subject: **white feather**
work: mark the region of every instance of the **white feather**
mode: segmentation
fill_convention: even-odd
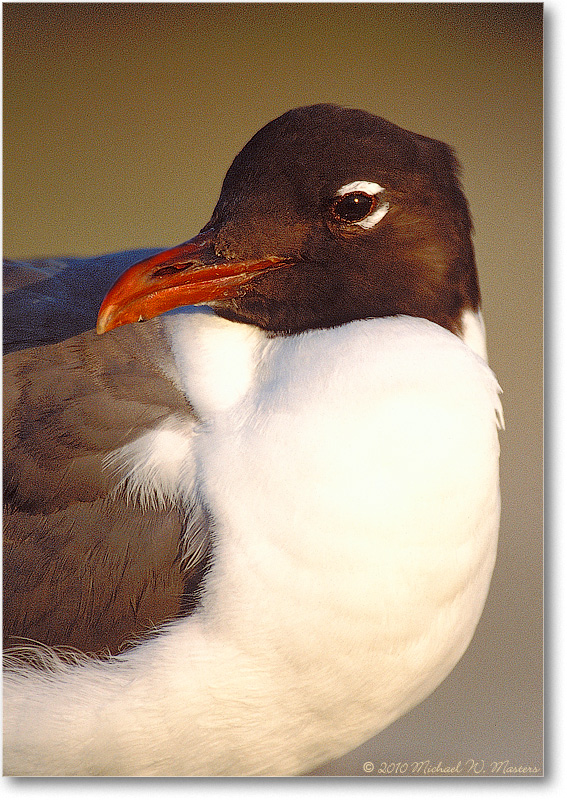
[[[155,429],[150,431],[132,442],[112,452],[106,457],[104,466],[113,473],[117,480],[113,494],[124,493],[131,502],[139,503],[144,508],[161,507],[180,502],[182,496],[190,493],[194,486],[194,466],[188,470],[188,465],[194,465],[192,443],[196,423],[190,419],[172,417]]]
[[[174,353],[185,369],[187,392],[205,421],[195,429],[188,469],[195,469],[196,490],[214,519],[214,563],[207,577],[203,605],[193,617],[171,624],[155,638],[108,662],[79,665],[56,664],[44,674],[17,670],[8,676],[4,690],[5,773],[36,775],[290,775],[305,771],[360,744],[425,698],[449,673],[469,643],[483,607],[494,562],[499,518],[497,411],[498,384],[485,362],[455,336],[431,322],[407,317],[358,321],[338,328],[273,339],[203,314],[178,315],[172,332]],[[242,374],[233,395],[197,356],[207,340],[212,361],[223,364],[222,352],[237,353]]]
[[[481,310],[475,311],[468,308],[463,311],[461,318],[461,337],[470,348],[486,361],[488,361],[487,354],[485,326],[483,316]]]

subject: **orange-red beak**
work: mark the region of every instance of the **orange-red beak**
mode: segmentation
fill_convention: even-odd
[[[258,261],[224,260],[215,255],[212,240],[212,231],[205,231],[184,244],[153,256],[132,266],[119,278],[103,300],[97,320],[97,333],[103,333],[125,324],[149,319],[179,306],[200,304],[236,296],[238,288],[259,273],[281,266],[284,262],[276,257],[269,257]]]

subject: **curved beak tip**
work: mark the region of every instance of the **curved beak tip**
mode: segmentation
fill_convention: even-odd
[[[97,319],[96,327],[96,331],[98,335],[108,332],[130,320],[126,320],[122,321],[121,307],[117,304],[109,301],[109,297],[113,290],[112,288],[103,301],[101,305]]]

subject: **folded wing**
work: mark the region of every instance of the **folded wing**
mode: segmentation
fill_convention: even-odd
[[[200,569],[190,568],[183,536],[188,527],[199,551],[205,553],[206,525],[201,512],[190,513],[171,495],[129,492],[117,454],[152,440],[150,433],[174,421],[189,431],[195,414],[175,383],[176,369],[159,320],[119,329],[102,338],[93,332],[100,301],[118,273],[150,251],[137,251],[94,259],[77,259],[9,263],[5,282],[4,315],[6,356],[4,366],[4,646],[23,644],[21,637],[55,646],[71,646],[87,652],[116,651],[133,637],[192,608]]]

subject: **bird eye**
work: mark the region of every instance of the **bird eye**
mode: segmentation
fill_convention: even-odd
[[[335,199],[332,206],[332,214],[340,221],[346,223],[359,223],[373,211],[376,205],[376,197],[362,192],[353,192],[336,198]]]
[[[389,209],[389,203],[384,198],[385,189],[377,183],[363,180],[358,180],[342,186],[335,194],[331,207],[331,212],[335,220],[343,224],[354,225],[367,230],[372,228],[385,216]]]

